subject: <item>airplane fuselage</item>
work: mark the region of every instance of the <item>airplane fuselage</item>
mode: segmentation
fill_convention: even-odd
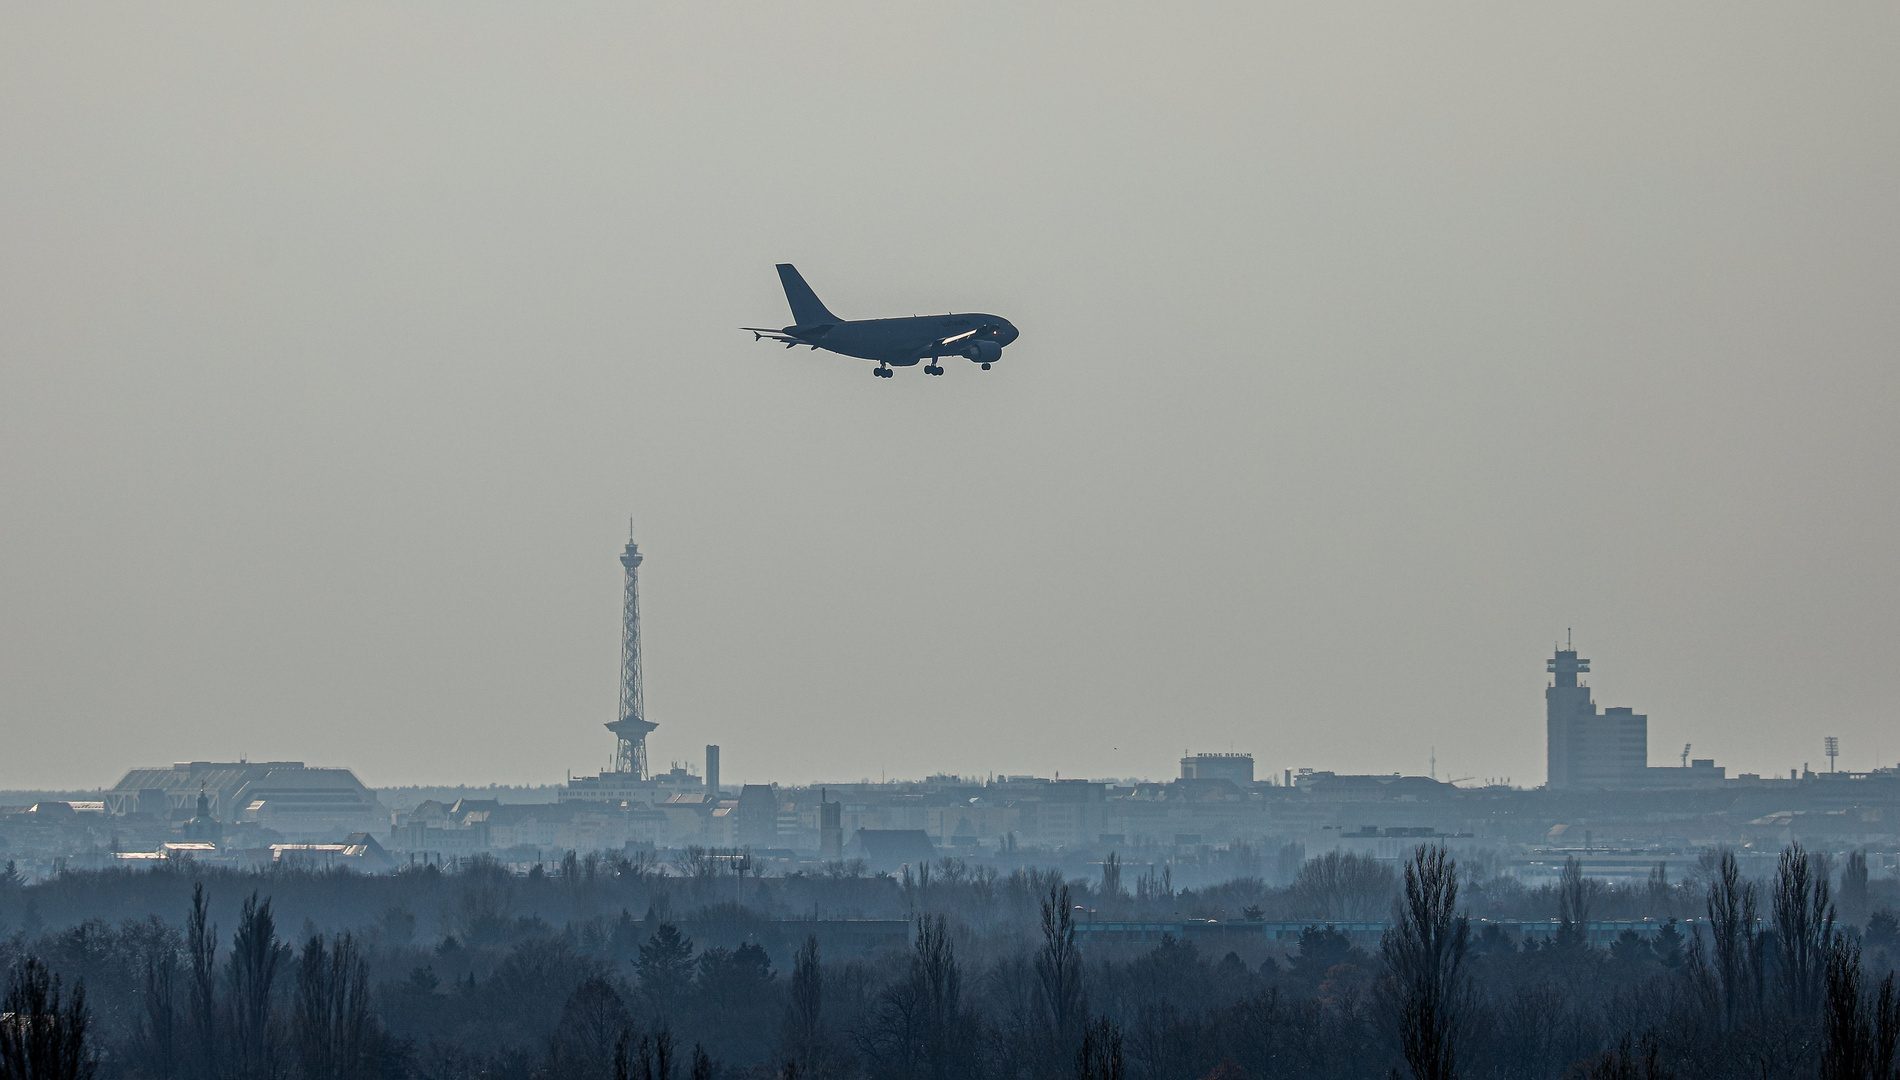
[[[979,341],[993,341],[999,347],[1015,340],[1017,333],[1007,320],[991,314],[973,313],[846,321],[783,328],[782,333],[797,342],[848,356],[875,361],[895,367],[913,366],[925,359],[969,354]]]
[[[801,345],[878,363],[874,375],[889,378],[894,367],[911,367],[923,362],[927,374],[942,375],[945,369],[933,361],[945,356],[964,356],[987,370],[1001,358],[1003,347],[1018,339],[1019,330],[1005,318],[987,313],[963,313],[862,320],[844,320],[829,311],[791,264],[778,264],[777,269],[796,322],[784,328],[744,327],[758,339],[769,339],[791,348]]]

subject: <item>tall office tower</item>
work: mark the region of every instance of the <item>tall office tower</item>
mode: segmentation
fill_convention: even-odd
[[[716,744],[707,744],[706,749],[706,756],[704,777],[708,793],[711,798],[717,799],[720,788],[720,747]]]
[[[623,613],[623,641],[619,719],[604,726],[618,737],[614,771],[641,782],[649,778],[645,739],[658,725],[645,719],[642,681],[637,569],[643,560],[631,536],[619,561],[625,569]]]
[[[1578,675],[1590,672],[1590,660],[1579,657],[1574,648],[1558,649],[1546,665],[1554,680],[1547,688],[1547,786],[1553,789],[1599,789],[1640,786],[1644,781],[1647,765],[1647,716],[1626,707],[1615,707],[1599,712],[1587,685],[1580,683]]]

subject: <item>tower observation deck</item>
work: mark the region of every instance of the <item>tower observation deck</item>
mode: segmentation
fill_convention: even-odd
[[[631,537],[619,559],[625,570],[623,613],[623,639],[619,712],[618,719],[604,726],[618,738],[613,772],[630,775],[633,780],[643,781],[649,778],[645,739],[658,725],[645,719],[643,694],[637,569],[644,559]]]
[[[1553,678],[1546,688],[1547,716],[1547,787],[1558,790],[1593,790],[1641,787],[1647,774],[1647,716],[1624,707],[1599,710],[1588,685],[1578,677],[1591,672],[1590,660],[1579,656],[1576,650],[1567,644],[1546,661],[1546,670]]]

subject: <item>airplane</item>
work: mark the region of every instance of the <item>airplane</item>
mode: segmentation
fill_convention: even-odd
[[[1003,347],[1016,340],[1020,332],[1007,320],[995,315],[977,313],[845,321],[828,311],[791,263],[776,265],[795,321],[794,325],[778,329],[745,327],[757,340],[768,339],[784,343],[788,349],[801,345],[877,362],[874,376],[891,379],[894,367],[910,367],[925,361],[924,372],[941,376],[945,369],[934,361],[945,356],[964,356],[987,370],[1000,359]]]

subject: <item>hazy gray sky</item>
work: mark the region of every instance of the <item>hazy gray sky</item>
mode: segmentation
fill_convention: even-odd
[[[642,542],[652,756],[659,765],[723,743],[728,781],[997,772],[1171,776],[1181,750],[1252,750],[1261,767],[1421,772],[1542,782],[1544,657],[1573,625],[1600,701],[1649,713],[1652,764],[1673,763],[1684,741],[1737,772],[1822,763],[1821,736],[1840,735],[1848,767],[1900,759],[1893,681],[1900,630],[1900,8],[1865,5],[864,5],[7,5],[0,29],[0,786],[112,784],[128,766],[245,754],[351,766],[368,782],[555,781],[610,759],[626,517]],[[976,309],[1007,315],[1024,333],[997,370],[873,379],[866,363],[758,344],[734,327],[790,321],[772,264],[786,259],[845,317]]]

